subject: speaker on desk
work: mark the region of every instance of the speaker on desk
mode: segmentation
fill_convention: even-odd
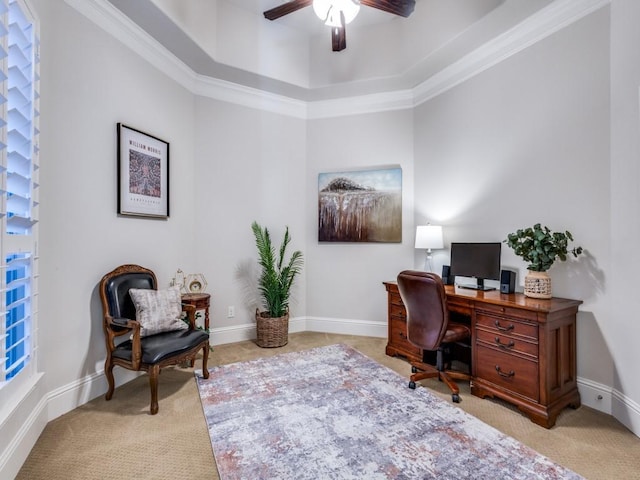
[[[442,277],[443,284],[448,285],[453,285],[454,283],[454,278],[451,274],[451,270],[449,265],[443,265],[441,279]]]
[[[501,270],[500,281],[500,292],[507,294],[515,292],[515,283],[516,273],[512,271],[508,270]]]

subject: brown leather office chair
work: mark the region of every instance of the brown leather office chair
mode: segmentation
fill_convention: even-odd
[[[104,275],[100,283],[100,293],[103,309],[103,322],[107,351],[105,363],[105,372],[108,382],[108,390],[105,396],[106,400],[111,400],[115,387],[113,368],[117,365],[130,370],[148,371],[151,393],[150,411],[152,415],[158,413],[158,378],[161,368],[170,365],[175,365],[194,360],[199,350],[203,353],[202,367],[203,377],[208,378],[207,364],[209,349],[209,333],[196,328],[195,319],[196,306],[192,305],[180,305],[179,293],[173,291],[173,296],[177,298],[177,303],[173,303],[173,310],[180,309],[187,312],[189,322],[188,326],[181,320],[172,319],[167,328],[177,328],[147,335],[143,332],[144,328],[136,318],[136,308],[129,289],[148,289],[157,290],[157,282],[155,274],[150,270],[137,265],[123,265]],[[126,338],[117,343],[117,338],[122,336]]]
[[[443,282],[439,276],[435,274],[421,271],[406,270],[401,272],[397,278],[398,289],[407,312],[407,337],[410,342],[423,350],[436,351],[436,366],[423,362],[412,362],[412,374],[410,378],[409,387],[415,389],[417,381],[429,378],[436,378],[445,382],[452,392],[452,400],[456,403],[460,402],[459,389],[453,379],[467,380],[471,377],[468,373],[446,369],[448,362],[446,355],[452,344],[469,341],[471,334],[469,327],[465,325],[449,321],[449,315]]]

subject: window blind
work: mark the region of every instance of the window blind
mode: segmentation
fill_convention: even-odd
[[[0,0],[0,13],[2,20],[0,27],[0,53],[1,57],[0,80],[2,84],[0,91],[0,143],[2,198],[0,214],[2,221],[2,232],[0,246],[2,274],[0,278],[1,301],[0,353],[3,359],[0,369],[0,387],[24,371],[29,372],[36,350],[35,331],[37,312],[37,250],[38,195],[39,77],[39,44],[34,19],[28,6],[24,0]]]

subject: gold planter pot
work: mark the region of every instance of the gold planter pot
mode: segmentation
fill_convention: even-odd
[[[547,272],[538,272],[529,270],[524,280],[524,295],[533,298],[548,299],[552,297],[551,279]]]

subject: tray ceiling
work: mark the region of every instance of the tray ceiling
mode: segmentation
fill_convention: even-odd
[[[197,74],[301,100],[309,101],[394,91],[413,88],[482,45],[503,34],[555,0],[417,0],[415,10],[408,19],[363,6],[347,30],[347,50],[332,53],[329,29],[316,17],[311,7],[305,8],[274,21],[265,20],[262,12],[285,2],[278,0],[107,0]]]

